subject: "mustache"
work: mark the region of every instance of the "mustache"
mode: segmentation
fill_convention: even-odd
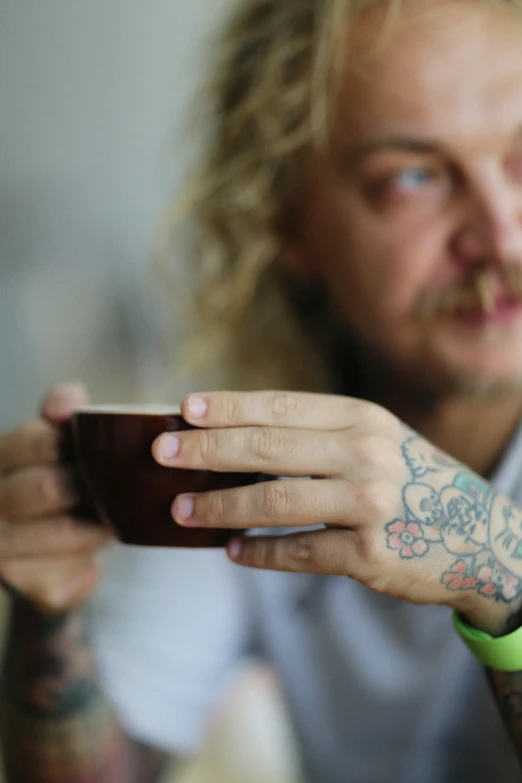
[[[451,285],[441,290],[427,292],[420,297],[418,311],[423,318],[432,319],[442,318],[463,313],[481,311],[485,313],[492,313],[499,300],[508,300],[516,304],[522,302],[522,264],[512,264],[502,269],[480,269],[474,272],[472,276],[460,283]]]

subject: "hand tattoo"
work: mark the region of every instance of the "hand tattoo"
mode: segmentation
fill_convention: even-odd
[[[423,558],[433,547],[442,548],[456,558],[449,569],[442,574],[441,582],[450,591],[474,590],[482,596],[510,604],[522,596],[522,514],[509,499],[494,490],[489,484],[418,436],[414,434],[403,443],[402,452],[412,480],[403,487],[402,497],[404,513],[402,518],[395,519],[386,526],[388,548],[397,551],[402,559]]]

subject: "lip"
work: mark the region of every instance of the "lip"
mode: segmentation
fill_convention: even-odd
[[[454,319],[459,323],[466,326],[476,327],[497,326],[509,326],[522,317],[522,302],[520,301],[508,298],[504,298],[498,300],[492,308],[487,311],[480,307],[474,309],[464,310],[459,312],[454,315]]]

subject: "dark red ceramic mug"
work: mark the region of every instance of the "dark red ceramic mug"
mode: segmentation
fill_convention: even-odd
[[[253,483],[257,477],[251,474],[236,474],[166,468],[157,464],[151,455],[151,446],[156,437],[165,432],[192,429],[175,407],[153,406],[90,406],[75,412],[70,423],[73,455],[86,500],[96,511],[103,523],[108,525],[122,542],[135,545],[169,547],[222,547],[237,530],[182,528],[173,521],[170,510],[174,498],[181,493],[210,491]]]

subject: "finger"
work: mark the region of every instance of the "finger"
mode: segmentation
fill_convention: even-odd
[[[31,558],[41,556],[67,556],[83,554],[94,552],[107,543],[113,538],[111,531],[106,527],[94,521],[77,519],[69,516],[28,521],[3,521],[0,525],[0,559],[19,558]]]
[[[395,475],[398,470],[404,472],[403,460],[387,439],[377,435],[361,435],[348,430],[339,432],[303,430],[271,427],[246,427],[214,430],[196,429],[175,433],[165,433],[154,441],[152,451],[155,460],[166,467],[225,472],[259,473],[277,476],[301,477],[306,476],[338,478],[348,478],[354,482],[365,481],[379,475]]]
[[[247,537],[231,539],[226,550],[231,560],[239,565],[266,570],[350,576],[357,579],[359,560],[357,553],[357,534],[350,530],[321,530],[282,536],[266,536],[255,538]]]
[[[62,512],[72,508],[81,500],[70,473],[65,468],[39,467],[28,467],[5,475],[0,481],[0,516],[4,518],[20,519],[25,517],[44,516],[48,514]]]
[[[346,440],[338,433],[270,427],[246,427],[239,428],[208,430],[191,430],[174,434],[167,432],[154,442],[152,452],[155,459],[164,466],[211,470],[222,472],[259,472],[274,475],[301,476],[340,475],[347,462]],[[176,450],[176,456],[169,456]]]
[[[89,398],[87,390],[82,384],[75,383],[61,385],[51,391],[44,401],[42,408],[42,413],[44,417],[54,422],[63,422],[69,419],[72,413],[76,410],[88,404]]]
[[[280,526],[285,527],[304,527],[326,524],[350,527],[356,527],[369,521],[368,517],[375,512],[374,505],[365,498],[363,490],[343,480],[320,480],[268,481],[251,486],[208,493],[180,495],[175,500],[172,509],[173,517],[178,524],[189,527],[230,528],[242,529]]]
[[[376,405],[357,399],[341,396],[291,392],[264,391],[251,393],[221,392],[194,394],[184,400],[181,410],[185,419],[196,426],[216,428],[225,427],[241,427],[251,425],[265,425],[309,429],[326,429],[335,430],[356,426],[362,418],[374,414],[383,420],[393,418],[388,412]]]
[[[30,559],[18,560],[14,559],[0,565],[0,577],[26,599],[43,611],[61,611],[75,607],[92,591],[99,579],[99,572],[95,562],[90,557],[54,558],[36,557]]]
[[[0,471],[4,471],[32,465],[47,465],[58,461],[60,452],[60,436],[58,431],[48,423],[41,420],[37,420],[25,424],[12,431],[0,436]]]

